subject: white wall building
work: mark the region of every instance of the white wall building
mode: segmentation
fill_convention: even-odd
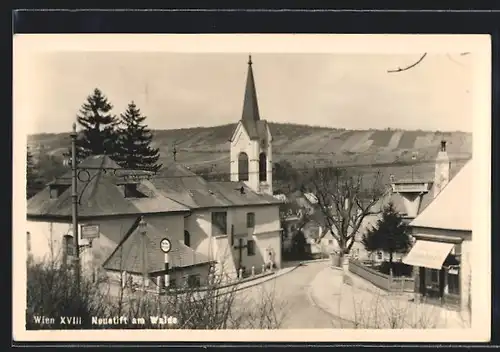
[[[176,272],[175,279],[177,284],[191,275],[202,275],[215,260],[218,269],[233,277],[241,267],[250,273],[253,266],[256,273],[261,272],[263,264],[276,268],[281,267],[281,227],[279,213],[280,201],[272,196],[272,138],[266,121],[260,120],[252,68],[250,59],[242,116],[231,140],[231,170],[232,177],[230,182],[209,182],[179,164],[175,163],[163,169],[150,180],[125,181],[120,177],[98,170],[90,170],[90,182],[77,181],[79,194],[78,214],[79,224],[99,225],[99,233],[90,246],[88,240],[80,237],[81,261],[85,271],[94,274],[104,268],[106,273],[126,271],[139,276],[144,269],[144,265],[136,266],[138,256],[146,258],[146,269],[150,277],[160,277],[164,275],[163,254],[158,246],[161,238],[168,237],[177,249],[177,255],[172,254],[171,270]],[[75,252],[71,223],[71,172],[55,181],[28,201],[27,218],[27,247],[30,257],[35,260],[51,259],[67,262]],[[92,156],[80,163],[78,168],[93,167],[120,167],[106,156]],[[146,245],[142,247],[143,233],[138,227],[141,216],[147,224]],[[246,155],[248,160],[237,163]]]

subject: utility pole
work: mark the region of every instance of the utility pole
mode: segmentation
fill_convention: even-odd
[[[76,281],[77,289],[80,290],[80,256],[79,243],[78,220],[78,204],[77,181],[76,144],[76,139],[77,135],[76,130],[76,123],[73,123],[71,137],[71,158],[72,180],[72,191],[71,195],[72,201],[72,221],[73,231],[75,250],[75,255],[74,262]]]
[[[146,291],[147,283],[147,263],[146,258],[147,260],[146,245],[146,241],[147,225],[142,216],[139,225],[139,227],[141,235],[142,265],[143,283],[143,293],[147,292]]]

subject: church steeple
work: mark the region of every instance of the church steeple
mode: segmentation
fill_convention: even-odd
[[[242,121],[249,134],[251,138],[255,138],[257,135],[257,123],[260,119],[257,97],[253,72],[251,55],[249,55],[248,66],[247,78],[244,99],[242,117]]]
[[[253,67],[252,56],[248,57],[248,67],[243,106],[242,117],[235,129],[231,138],[230,157],[230,163],[231,181],[238,182],[244,182],[249,188],[258,193],[272,195],[272,138],[270,129],[266,120],[260,118],[255,84],[253,72]]]

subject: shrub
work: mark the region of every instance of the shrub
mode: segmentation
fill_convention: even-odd
[[[107,277],[100,278],[96,283],[82,276],[79,291],[75,285],[74,274],[66,268],[59,268],[53,263],[28,264],[27,291],[26,330],[51,329],[105,329],[109,328],[132,329],[215,329],[238,328],[242,326],[250,326],[254,328],[278,328],[281,322],[270,293],[266,296],[259,296],[260,301],[249,305],[242,301],[242,294],[236,295],[238,285],[226,286],[223,281],[224,275],[213,275],[204,290],[190,288],[181,291],[173,290],[167,295],[160,295],[150,292],[123,287],[122,282],[114,283]],[[120,325],[92,325],[92,317],[121,317],[125,318]],[[82,325],[61,325],[59,320],[61,316],[81,317]],[[38,324],[34,318],[41,316],[55,318],[54,324]],[[174,317],[176,321],[162,324],[149,317],[164,317]],[[149,285],[155,290],[155,283]]]
[[[400,262],[393,262],[392,265],[393,272],[393,276],[398,277],[404,276],[407,277],[411,277],[413,274],[413,266]],[[381,273],[388,275],[389,275],[391,266],[391,263],[387,261],[383,261],[385,262],[382,262],[378,269]]]

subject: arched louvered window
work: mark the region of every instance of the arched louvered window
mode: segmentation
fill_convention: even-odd
[[[249,161],[247,153],[241,152],[238,157],[238,176],[239,174],[238,180],[241,181],[248,181],[249,179]]]
[[[267,181],[267,157],[265,153],[263,152],[261,152],[259,158],[259,181],[262,182]]]

